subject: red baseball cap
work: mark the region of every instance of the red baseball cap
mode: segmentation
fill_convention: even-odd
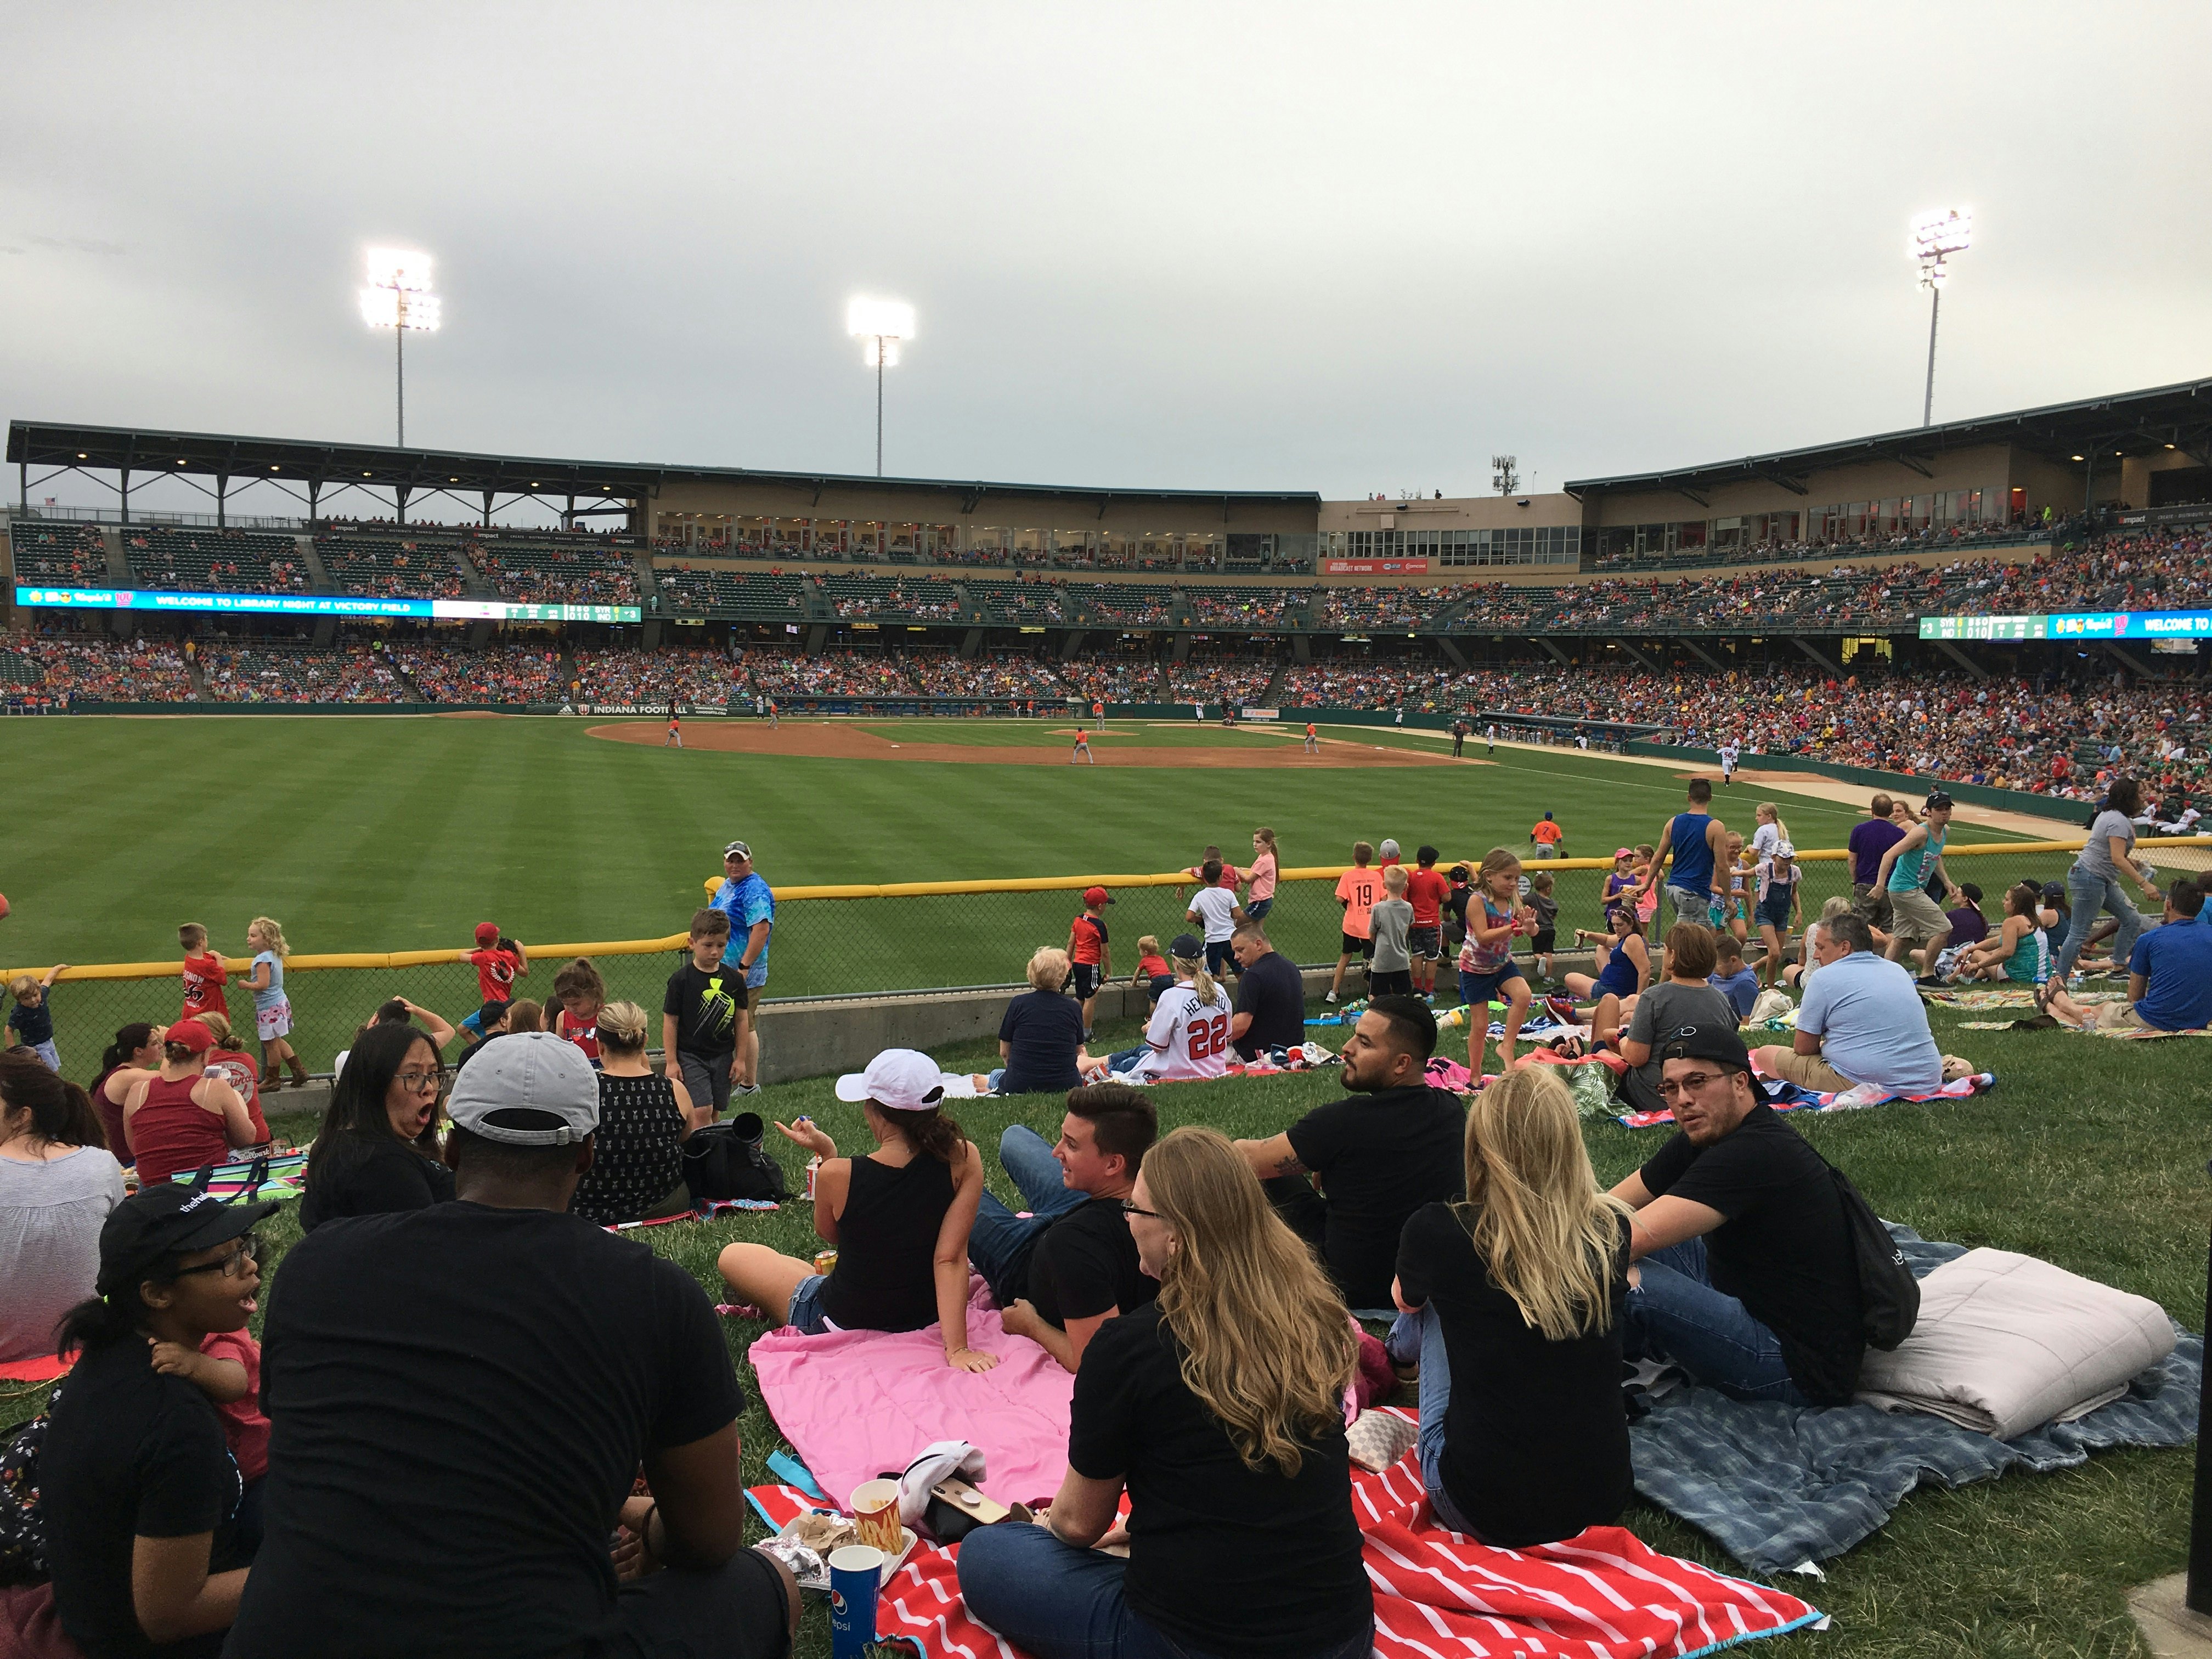
[[[196,1054],[206,1052],[214,1046],[215,1040],[210,1029],[198,1019],[185,1019],[168,1027],[164,1036],[165,1043],[181,1046]]]
[[[1087,906],[1111,904],[1115,902],[1103,886],[1093,886],[1085,890],[1083,895],[1083,902]]]
[[[488,946],[496,943],[500,936],[497,926],[489,921],[476,925],[474,935],[477,944],[481,946]]]

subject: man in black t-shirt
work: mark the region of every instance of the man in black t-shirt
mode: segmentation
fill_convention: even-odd
[[[1613,1192],[1632,1207],[1632,1255],[1638,1259],[1626,1303],[1630,1352],[1668,1358],[1696,1378],[1734,1396],[1802,1406],[1848,1404],[1855,1390],[1863,1346],[1859,1281],[1846,1215],[1832,1169],[1760,1098],[1750,1073],[1749,1056],[1731,1021],[1693,1024],[1659,1036],[1655,1051],[1664,1064],[1661,1092],[1674,1112],[1680,1132]]]
[[[1050,1146],[1026,1126],[1012,1125],[1000,1138],[1000,1160],[1032,1213],[1017,1217],[991,1193],[984,1194],[969,1234],[969,1260],[989,1284],[1009,1333],[1034,1340],[1070,1372],[1077,1371],[1091,1338],[1106,1322],[1153,1299],[1158,1284],[1143,1273],[1122,1208],[1142,1158],[1158,1133],[1155,1108],[1144,1090],[1111,1081],[1070,1090],[1060,1139]]]
[[[1285,1132],[1266,1139],[1239,1139],[1235,1145],[1261,1178],[1283,1220],[1320,1249],[1324,1263],[1353,1312],[1376,1318],[1394,1316],[1391,1289],[1401,1235],[1407,1218],[1426,1203],[1463,1199],[1465,1109],[1455,1095],[1425,1085],[1424,1072],[1437,1040],[1435,1018],[1425,1004],[1409,995],[1375,997],[1342,1050],[1343,1084],[1355,1097],[1316,1108]],[[1322,1178],[1325,1199],[1304,1179],[1308,1170]]]
[[[226,1650],[230,1659],[361,1659],[400,1653],[465,1653],[483,1659],[690,1651],[781,1659],[797,1621],[796,1586],[776,1562],[741,1547],[744,1510],[735,1419],[744,1404],[715,1315],[693,1277],[677,1265],[565,1212],[591,1161],[599,1114],[598,1079],[579,1049],[550,1033],[499,1037],[458,1079],[450,1103],[458,1200],[414,1212],[331,1219],[292,1249],[277,1272],[264,1329],[262,1404],[272,1424],[265,1537]],[[653,1496],[631,1495],[641,1465]]]
[[[1233,933],[1230,945],[1241,969],[1230,1030],[1232,1047],[1248,1062],[1263,1050],[1275,1047],[1293,1048],[1304,1042],[1304,993],[1303,978],[1296,964],[1275,950],[1258,924],[1250,922]]]

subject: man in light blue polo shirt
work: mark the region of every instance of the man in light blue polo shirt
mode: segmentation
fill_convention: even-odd
[[[761,991],[767,979],[769,951],[775,910],[772,890],[753,866],[749,844],[735,840],[725,847],[725,878],[708,902],[730,916],[730,939],[724,954],[724,967],[742,975],[751,994],[738,1013],[732,1093],[738,1096],[757,1093],[759,1040],[756,1019]]]
[[[1850,913],[1821,920],[1811,949],[1819,965],[1800,1008],[1794,1047],[1767,1046],[1756,1051],[1759,1070],[1816,1092],[1840,1091],[1864,1084],[1907,1096],[1932,1093],[1942,1083],[1942,1062],[1920,997],[1907,969],[1874,953],[1872,934],[1863,917]]]

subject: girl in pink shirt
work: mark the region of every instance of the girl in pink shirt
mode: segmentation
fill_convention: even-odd
[[[1274,831],[1262,826],[1253,834],[1254,858],[1248,872],[1249,886],[1245,907],[1248,919],[1255,923],[1262,921],[1271,908],[1279,872],[1279,861]]]

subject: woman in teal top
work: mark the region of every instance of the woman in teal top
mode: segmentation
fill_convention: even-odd
[[[2006,981],[2039,988],[2050,976],[2051,954],[2047,936],[2037,915],[2042,894],[2033,881],[2014,884],[2005,896],[2006,914],[1999,929],[1983,942],[1970,948],[1960,965],[1960,978]]]

